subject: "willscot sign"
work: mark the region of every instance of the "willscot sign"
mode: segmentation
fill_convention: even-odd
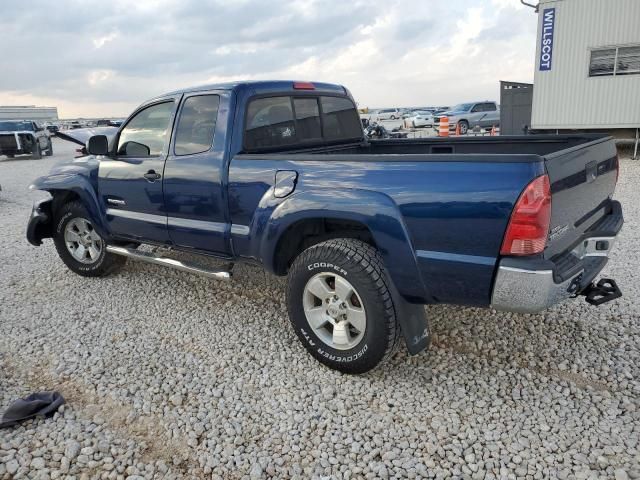
[[[539,69],[541,71],[550,71],[552,67],[552,60],[554,36],[555,14],[555,8],[543,9],[540,50]]]

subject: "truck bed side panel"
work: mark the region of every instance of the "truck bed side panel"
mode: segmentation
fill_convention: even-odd
[[[359,161],[344,161],[350,156],[340,155],[338,160],[300,155],[238,155],[231,161],[229,177],[230,216],[237,233],[246,228],[246,235],[233,235],[235,254],[257,259],[269,265],[271,259],[261,259],[256,245],[250,240],[259,227],[254,212],[269,208],[274,211],[286,199],[274,199],[272,190],[277,170],[294,170],[299,174],[295,194],[299,202],[308,197],[317,197],[319,192],[334,192],[338,195],[351,195],[354,202],[370,202],[360,197],[359,191],[385,195],[396,208],[408,234],[414,258],[426,289],[421,299],[425,303],[445,302],[485,306],[489,304],[492,281],[502,239],[513,206],[524,187],[530,180],[543,173],[543,161],[521,161],[492,163],[490,157],[477,161],[437,161],[436,156],[424,156],[422,161],[391,155],[371,156],[367,162],[362,161],[362,155],[357,155]],[[322,208],[304,212],[309,216],[331,215],[333,204],[327,200]],[[395,235],[392,229],[385,230],[383,223],[379,223],[373,237]],[[396,258],[393,251],[388,251],[385,258],[386,264],[406,261],[406,257]],[[404,285],[395,278],[400,293],[404,295],[415,286]],[[409,269],[412,265],[394,265],[394,270]],[[377,205],[365,205],[370,209]]]

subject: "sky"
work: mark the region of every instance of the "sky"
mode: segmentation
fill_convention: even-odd
[[[537,17],[532,9],[522,6],[519,0],[382,0],[299,0],[294,2],[281,0],[58,0],[3,0],[0,18],[0,54],[3,66],[0,78],[0,105],[36,105],[57,106],[60,118],[125,117],[144,100],[179,88],[225,81],[264,79],[316,80],[346,85],[361,107],[399,107],[445,105],[477,100],[498,100],[500,80],[531,82],[533,78]]]

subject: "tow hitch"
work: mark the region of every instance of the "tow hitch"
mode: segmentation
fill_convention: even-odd
[[[622,296],[622,293],[613,279],[603,278],[596,283],[592,283],[579,293],[585,297],[586,302],[594,306],[598,306]]]

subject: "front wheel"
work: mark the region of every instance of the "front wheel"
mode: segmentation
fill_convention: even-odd
[[[35,159],[41,159],[42,157],[42,150],[40,145],[37,139],[32,152],[32,158]]]
[[[46,156],[52,156],[53,154],[53,149],[52,142],[53,141],[49,140],[49,144],[48,148],[46,152]]]
[[[459,125],[459,130],[461,135],[465,135],[467,134],[469,129],[469,125],[467,121],[465,120],[461,120],[458,125]]]
[[[106,243],[95,229],[84,206],[78,202],[71,202],[62,206],[58,214],[54,234],[54,241],[56,249],[60,257],[69,269],[82,276],[93,277],[105,276],[118,270],[125,264],[127,258],[106,252]]]
[[[333,369],[348,373],[363,373],[372,369],[391,356],[397,346],[400,332],[383,262],[377,250],[364,242],[353,239],[332,239],[306,249],[295,261],[288,276],[287,303],[290,320],[296,333],[307,350],[320,362]]]

